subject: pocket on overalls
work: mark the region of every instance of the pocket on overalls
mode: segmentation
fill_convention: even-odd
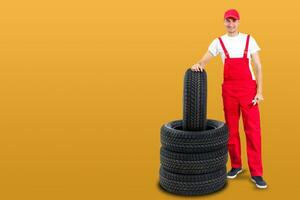
[[[241,88],[241,97],[245,103],[246,103],[250,106],[254,105],[253,104],[252,100],[254,99],[257,92],[257,85],[255,83],[251,82],[247,82],[244,86],[244,87]]]
[[[224,79],[228,79],[229,77],[229,66],[228,65],[224,65],[223,77]]]

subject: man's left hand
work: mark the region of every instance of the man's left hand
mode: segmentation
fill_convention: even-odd
[[[253,105],[256,105],[256,102],[258,105],[259,101],[260,101],[264,100],[264,99],[261,93],[257,93],[252,101]]]

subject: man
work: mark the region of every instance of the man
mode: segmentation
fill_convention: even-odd
[[[222,93],[224,116],[229,129],[229,137],[228,148],[231,161],[231,169],[226,176],[231,179],[235,178],[238,174],[242,172],[241,153],[241,149],[239,133],[239,124],[240,112],[242,114],[244,130],[246,134],[248,164],[251,175],[251,179],[258,188],[266,188],[267,184],[262,177],[263,171],[261,153],[261,137],[260,116],[258,104],[263,99],[262,92],[262,68],[258,52],[260,48],[253,37],[248,34],[245,34],[238,31],[240,17],[238,11],[234,9],[228,9],[224,15],[224,23],[227,33],[213,40],[208,49],[200,61],[191,67],[191,71],[202,71],[211,58],[220,54],[224,65],[223,74]],[[257,77],[257,81],[254,75],[251,64],[251,57],[255,66]]]

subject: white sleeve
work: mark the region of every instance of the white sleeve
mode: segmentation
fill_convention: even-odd
[[[215,38],[211,43],[208,48],[209,52],[214,56],[217,56],[219,53],[217,46],[218,48],[218,42],[219,44],[218,38]]]
[[[255,39],[250,35],[249,44],[249,49],[248,49],[250,53],[251,54],[255,53],[257,51],[261,50],[261,49],[258,45]]]

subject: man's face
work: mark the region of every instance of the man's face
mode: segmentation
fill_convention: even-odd
[[[227,30],[227,32],[231,33],[237,31],[239,23],[239,20],[229,17],[225,19],[224,18],[224,23],[225,27]]]

